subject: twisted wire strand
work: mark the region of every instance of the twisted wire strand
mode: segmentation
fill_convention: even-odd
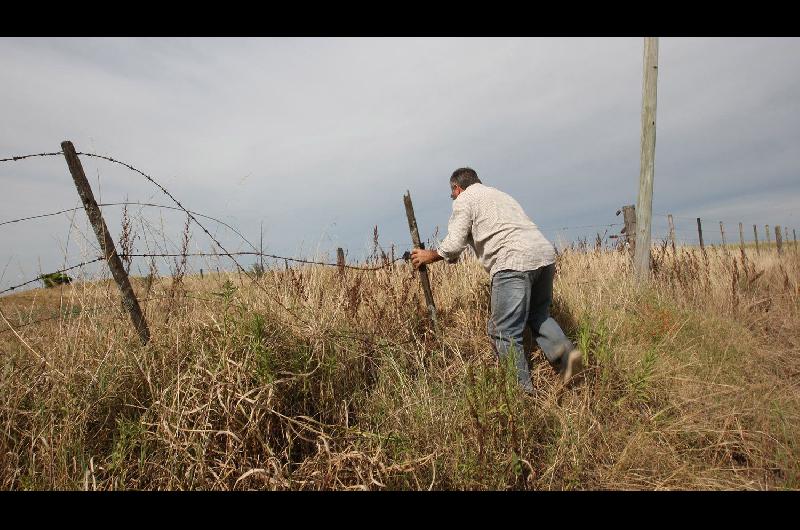
[[[57,270],[48,274],[58,274],[62,273],[78,268],[86,266],[86,265],[106,259],[105,257],[99,257],[92,260],[88,261],[62,269]],[[4,290],[0,291],[0,295],[13,291],[19,288],[32,283],[42,280],[42,274],[40,276],[17,285],[15,285]]]
[[[60,151],[58,152],[43,153],[24,155],[12,156],[12,157],[0,159],[0,162],[16,161],[34,157],[55,156],[64,154]]]

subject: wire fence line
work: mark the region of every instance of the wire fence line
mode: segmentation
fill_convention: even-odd
[[[48,274],[60,274],[79,268],[83,267],[89,264],[96,262],[107,259],[103,257],[99,257],[92,260],[87,261],[62,269],[57,270]],[[13,291],[22,287],[38,281],[42,281],[44,275],[40,275],[35,278],[19,284],[8,288],[4,290],[0,291],[0,295]]]
[[[237,230],[225,222],[210,216],[188,210],[164,187],[151,176],[130,164],[108,156],[78,151],[77,155],[99,159],[122,166],[142,176],[156,187],[178,206],[176,207],[151,203],[127,202],[102,204],[98,206],[136,205],[169,209],[184,212],[190,221],[195,223],[214,243],[222,251],[218,253],[117,253],[120,258],[129,260],[134,257],[220,257],[224,256],[231,259],[240,273],[243,273],[271,299],[300,322],[310,326],[309,322],[279,300],[257,281],[257,274],[252,274],[239,263],[235,256],[255,256],[315,265],[330,266],[365,271],[377,271],[390,266],[402,259],[409,260],[409,252],[405,252],[401,257],[389,260],[381,248],[384,264],[377,266],[365,267],[336,263],[329,263],[264,253],[260,251]],[[229,252],[209,230],[197,219],[199,216],[221,224],[230,229],[251,247],[254,251]],[[603,224],[555,227],[540,227],[540,230],[560,232],[571,230],[594,228],[605,228],[607,233],[609,228],[624,226],[624,222]],[[0,226],[78,211],[80,207],[0,222]],[[16,156],[0,159],[0,162],[12,162],[31,158],[64,155],[63,151]],[[61,274],[107,258],[99,256],[98,258],[58,270],[50,274]],[[42,275],[33,279],[0,291],[0,295],[44,279]],[[661,225],[660,230],[668,230],[663,239],[665,240],[675,233],[689,234],[691,230],[677,229],[672,225],[669,230]],[[622,241],[622,236],[614,234],[607,237],[605,233],[603,237],[617,238]],[[671,216],[675,219],[695,220],[678,216]],[[668,214],[655,213],[666,217]],[[598,231],[597,242],[601,238]],[[584,238],[584,245],[588,238]]]
[[[288,307],[272,293],[267,290],[258,280],[256,276],[243,267],[235,257],[233,253],[229,252],[209,230],[166,189],[151,176],[138,169],[132,165],[107,156],[92,153],[78,152],[77,155],[97,158],[120,165],[139,174],[155,186],[170,199],[207,235],[221,251],[221,254],[231,259],[240,273],[244,273],[256,287],[260,289],[275,303],[300,323],[313,328],[313,324]],[[1,161],[14,161],[37,156],[56,156],[64,153],[63,151],[52,153],[42,153],[31,155],[17,156],[0,160]],[[370,340],[365,332],[340,332],[344,335],[361,340]],[[300,261],[296,258],[278,257],[285,260]],[[41,276],[24,284],[23,286],[41,279]],[[70,270],[86,264],[82,264],[64,270]],[[21,286],[14,286],[13,288],[0,293],[19,288]],[[385,263],[380,269],[391,264]]]
[[[62,150],[57,152],[41,153],[36,154],[22,155],[14,156],[7,158],[0,159],[0,162],[16,161],[25,159],[30,158],[36,157],[55,156],[61,155],[63,154]]]

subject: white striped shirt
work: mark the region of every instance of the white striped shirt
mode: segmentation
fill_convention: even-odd
[[[518,202],[509,195],[499,190],[476,182],[464,189],[453,202],[453,209],[448,225],[448,233],[437,249],[438,254],[450,263],[454,263],[467,245],[471,246],[483,267],[492,276],[499,271],[504,270],[527,271],[551,264],[555,262],[555,252],[553,246],[542,234],[537,227],[526,214]]]

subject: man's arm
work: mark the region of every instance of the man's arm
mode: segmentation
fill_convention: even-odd
[[[448,223],[448,233],[437,250],[414,249],[411,253],[413,264],[415,268],[444,259],[449,263],[454,263],[466,247],[468,243],[472,223],[470,205],[465,197],[459,200],[454,201],[452,214]]]

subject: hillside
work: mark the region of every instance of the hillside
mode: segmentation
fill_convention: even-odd
[[[797,251],[748,250],[678,248],[677,256],[663,246],[654,250],[654,279],[647,287],[634,286],[627,255],[615,250],[562,252],[558,259],[554,315],[585,353],[589,368],[582,379],[564,388],[539,351],[530,347],[536,395],[523,395],[494,359],[485,330],[489,299],[488,277],[473,259],[429,269],[443,335],[437,338],[429,328],[418,279],[407,263],[373,273],[312,266],[267,271],[256,285],[234,273],[134,281],[153,339],[141,348],[113,284],[105,280],[0,297],[0,308],[14,329],[0,320],[0,488],[11,489],[797,489],[800,485],[800,262]],[[64,316],[26,326],[31,320]]]

